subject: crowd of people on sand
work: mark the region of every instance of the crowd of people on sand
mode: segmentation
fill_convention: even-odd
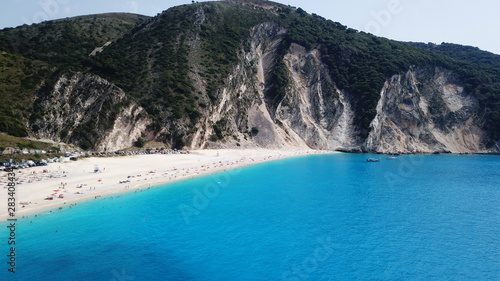
[[[290,154],[273,153],[275,154],[265,156],[261,155],[252,157],[248,156],[236,159],[226,160],[226,156],[221,156],[213,157],[211,163],[207,165],[206,161],[197,165],[192,165],[181,167],[170,167],[161,171],[150,169],[143,173],[137,173],[133,175],[128,175],[123,179],[113,183],[109,182],[105,175],[100,174],[97,182],[79,183],[72,187],[68,186],[68,181],[73,180],[69,176],[69,172],[59,168],[55,170],[45,169],[41,172],[32,171],[28,173],[18,173],[16,179],[16,184],[36,184],[37,182],[56,179],[61,180],[58,187],[52,190],[50,194],[45,199],[50,200],[59,199],[63,199],[65,205],[67,200],[71,200],[81,195],[91,195],[96,199],[102,197],[101,191],[115,189],[116,191],[123,190],[127,190],[131,187],[137,187],[136,192],[152,188],[151,183],[161,183],[183,179],[193,178],[198,175],[212,172],[223,171],[237,167],[249,165],[266,161],[279,159],[290,156]],[[0,184],[7,188],[8,179],[7,174],[0,176]],[[106,186],[111,188],[97,188],[95,187],[103,183],[103,177],[106,181]],[[309,152],[296,152],[292,155],[310,154]],[[24,202],[23,207],[31,204],[31,202]],[[65,197],[69,194],[74,194],[78,196],[71,196]],[[69,205],[70,209],[77,203]],[[101,173],[105,171],[104,169],[98,171]],[[119,188],[115,188],[121,185],[126,185]]]
[[[59,169],[52,171],[48,169],[45,169],[40,172],[38,172],[35,170],[27,172],[22,171],[18,171],[16,174],[15,180],[16,185],[20,185],[26,183],[34,183],[46,180],[64,178],[68,177],[68,172],[64,170],[61,170],[59,165]],[[8,174],[3,174],[0,178],[0,185],[4,185],[4,189],[7,188],[8,178]],[[63,187],[65,186],[61,182],[61,186]]]
[[[187,154],[191,153],[189,151],[173,149],[174,150],[169,150],[161,149],[159,150],[155,149],[153,150],[135,150],[125,151],[103,152],[92,152],[88,154],[91,156],[106,156],[127,155],[139,155],[158,154]]]

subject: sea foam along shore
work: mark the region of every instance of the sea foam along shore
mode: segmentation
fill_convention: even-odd
[[[24,170],[16,170],[16,198],[17,202],[16,217],[19,218],[40,213],[44,211],[70,207],[76,203],[92,199],[139,189],[208,174],[221,171],[273,160],[311,154],[335,153],[331,151],[303,150],[279,150],[257,149],[231,150],[204,150],[192,151],[188,154],[165,154],[86,158],[73,162],[55,163],[48,166],[36,167]],[[0,176],[0,202],[4,202],[5,206],[0,208],[0,222],[8,219],[7,197],[8,193],[7,186],[8,180],[6,172]],[[47,200],[48,197],[53,197],[53,200]]]

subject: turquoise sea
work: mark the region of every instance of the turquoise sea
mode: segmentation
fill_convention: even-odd
[[[500,280],[500,156],[456,156],[452,155],[404,156],[391,160],[381,156],[379,163],[367,163],[366,158],[374,155],[333,154],[311,156],[275,161],[177,183],[167,186],[79,204],[72,209],[57,210],[16,222],[16,274],[9,273],[6,223],[0,223],[0,280],[108,280],[113,281],[136,280]]]

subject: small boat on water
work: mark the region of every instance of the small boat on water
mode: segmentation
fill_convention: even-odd
[[[396,159],[398,158],[394,156],[390,156],[385,159],[390,159],[393,160],[391,159]]]
[[[370,162],[378,162],[381,160],[379,159],[373,158],[369,158],[365,161]]]

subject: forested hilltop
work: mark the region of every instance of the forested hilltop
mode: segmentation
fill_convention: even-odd
[[[494,152],[499,150],[500,130],[500,57],[476,48],[450,44],[433,45],[399,42],[360,32],[301,9],[267,1],[216,1],[177,6],[151,18],[128,14],[102,14],[52,21],[0,31],[0,99],[0,130],[14,136],[31,136],[76,144],[86,150],[118,149],[133,145],[138,138],[161,142],[174,148],[235,147],[282,147],[286,146],[381,152]]]

